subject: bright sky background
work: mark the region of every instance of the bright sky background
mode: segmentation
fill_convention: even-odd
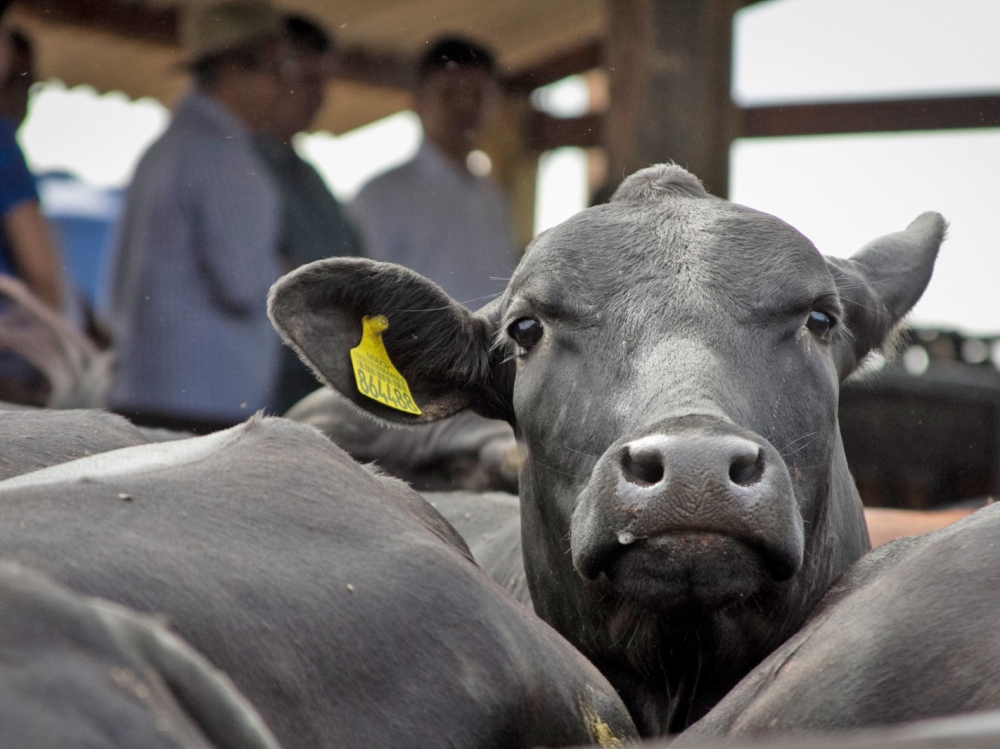
[[[779,216],[807,235],[826,254],[847,256],[876,236],[901,229],[924,210],[939,210],[950,222],[949,238],[944,244],[929,289],[914,311],[913,321],[981,333],[1000,334],[1000,229],[996,208],[1000,194],[1000,129],[891,134],[738,140],[731,152],[731,199]],[[752,6],[738,14],[734,54],[734,99],[743,106],[795,101],[1000,93],[1000,3],[995,0],[781,0]]]
[[[731,153],[731,199],[776,214],[806,233],[824,253],[845,256],[879,234],[899,230],[923,210],[940,210],[952,224],[930,290],[915,310],[914,322],[954,327],[970,332],[1000,333],[1000,305],[996,304],[1000,265],[1000,236],[994,216],[1000,185],[1000,130],[738,140]],[[754,5],[738,13],[735,34],[733,95],[738,103],[748,105],[788,102],[1000,92],[1000,0],[773,0]],[[58,83],[49,83],[37,95],[21,136],[30,164],[37,171],[65,169],[98,186],[125,186],[139,155],[166,125],[168,113],[154,101],[131,102],[116,93],[100,97],[84,87],[68,91]],[[339,198],[349,199],[368,178],[410,157],[419,142],[419,122],[408,111],[340,137],[321,134],[306,136],[297,145],[315,163]],[[536,228],[542,229],[564,219],[586,204],[585,159],[577,148],[546,153],[540,168]],[[582,82],[572,79],[546,93],[539,103],[553,113],[577,114],[586,103]]]

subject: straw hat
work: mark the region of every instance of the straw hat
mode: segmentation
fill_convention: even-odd
[[[180,31],[181,41],[187,53],[186,64],[190,65],[230,50],[239,49],[268,38],[280,36],[282,26],[281,16],[270,4],[261,0],[229,0],[190,8],[183,19]]]

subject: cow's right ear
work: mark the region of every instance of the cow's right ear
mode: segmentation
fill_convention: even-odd
[[[433,421],[469,408],[488,417],[509,419],[510,398],[500,357],[492,345],[499,318],[499,301],[474,314],[459,304],[431,281],[401,266],[358,258],[333,258],[308,264],[283,277],[271,288],[267,313],[281,336],[315,372],[319,378],[365,411],[387,421],[406,424]],[[420,415],[394,408],[362,393],[349,351],[361,343],[365,319],[382,315],[389,325],[380,335],[390,364],[406,382]],[[362,373],[361,383],[368,391],[371,381]],[[377,382],[370,393],[379,394]]]

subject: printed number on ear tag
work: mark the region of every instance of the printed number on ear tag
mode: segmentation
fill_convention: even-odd
[[[391,408],[410,414],[421,415],[421,411],[414,401],[406,381],[391,362],[382,339],[382,333],[389,328],[387,317],[380,315],[370,317],[366,316],[362,318],[363,330],[361,340],[357,347],[349,350],[357,387],[360,393]]]

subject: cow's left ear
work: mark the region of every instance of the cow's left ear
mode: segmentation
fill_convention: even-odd
[[[923,294],[930,280],[937,255],[948,225],[939,213],[927,212],[919,216],[903,231],[886,235],[870,242],[849,259],[827,258],[827,264],[836,282],[842,305],[847,333],[842,340],[839,363],[841,378],[846,377],[871,351],[882,349],[893,337],[893,332]]]
[[[305,265],[280,279],[269,291],[268,313],[277,331],[322,380],[360,408],[381,419],[398,423],[419,423],[437,420],[468,408],[493,418],[509,418],[510,395],[504,391],[504,368],[492,344],[499,317],[499,301],[474,314],[459,304],[431,281],[402,266],[357,258],[334,258]],[[369,356],[359,379],[350,352],[361,344],[365,318],[372,319],[383,315],[389,326],[381,332],[370,323],[366,334],[371,343],[380,336],[385,353]],[[395,391],[393,371],[404,379],[420,414],[408,412],[406,395]]]

